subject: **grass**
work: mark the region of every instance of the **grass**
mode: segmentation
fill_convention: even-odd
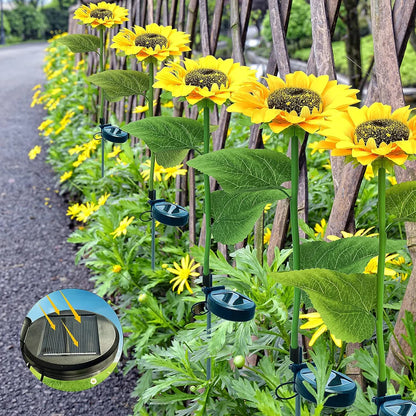
[[[95,386],[99,384],[103,381],[113,372],[117,365],[117,362],[113,362],[110,366],[94,377],[90,377],[85,379],[72,381],[65,381],[53,379],[54,378],[44,377],[42,382],[50,387],[58,390],[69,391],[79,391],[86,390]],[[30,367],[30,371],[34,374],[37,379],[40,380],[42,375],[32,367]]]

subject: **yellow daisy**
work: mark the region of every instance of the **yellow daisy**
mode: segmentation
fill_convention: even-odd
[[[169,284],[170,283],[174,282],[172,289],[174,291],[176,287],[179,295],[184,289],[185,285],[187,289],[192,295],[193,292],[189,284],[188,280],[191,276],[195,277],[199,276],[199,273],[194,271],[196,269],[201,265],[198,263],[194,263],[194,259],[190,259],[189,254],[185,255],[187,256],[181,259],[181,264],[179,267],[178,263],[174,262],[174,267],[172,268],[170,267],[166,270],[178,276],[170,280]]]
[[[348,86],[339,84],[335,81],[330,81],[327,75],[320,76],[308,75],[301,71],[297,71],[287,75],[285,81],[278,77],[269,74],[266,79],[268,87],[259,82],[247,82],[235,92],[231,96],[232,105],[226,111],[241,113],[250,117],[253,123],[268,123],[273,132],[279,133],[292,125],[297,125],[309,133],[315,133],[326,118],[335,114],[340,111],[345,111],[349,106],[359,101],[356,96],[358,90],[352,89]]]
[[[184,175],[187,173],[187,169],[182,168],[183,166],[183,164],[178,164],[180,165],[172,166],[174,167],[163,168],[164,178],[164,180],[168,180],[170,178],[175,178],[179,175]]]
[[[374,103],[369,107],[365,106],[361,108],[351,107],[342,115],[335,117],[328,122],[325,128],[320,131],[321,135],[325,136],[325,140],[319,143],[321,148],[330,150],[333,156],[345,156],[356,164],[367,166],[371,164],[376,169],[381,166],[389,170],[395,165],[403,165],[410,155],[416,154],[416,115],[409,119],[411,111],[408,106],[399,108],[393,112],[390,106],[379,103]]]
[[[64,173],[64,174],[60,176],[60,181],[61,183],[66,181],[67,180],[72,176],[73,172],[74,171],[67,171],[65,172]]]
[[[264,232],[263,240],[263,244],[269,244],[271,236],[271,230],[270,228],[266,228]]]
[[[378,256],[376,256],[371,259],[370,260],[366,266],[364,272],[364,274],[377,274],[378,268]],[[393,278],[397,275],[396,271],[390,268],[386,267],[385,266],[384,275]],[[395,253],[397,254],[387,255],[385,257],[385,263],[392,263],[392,259],[393,260],[399,256],[399,254]]]
[[[213,56],[206,56],[197,60],[185,59],[184,63],[184,67],[177,63],[171,62],[155,75],[157,81],[154,85],[155,88],[161,88],[171,92],[174,97],[185,97],[191,105],[195,104],[205,99],[210,100],[216,104],[221,105],[230,98],[231,94],[240,88],[242,84],[248,81],[255,81],[255,71],[245,66],[242,66],[231,59],[224,60]]]
[[[145,28],[135,25],[132,31],[124,27],[113,39],[113,43],[110,47],[121,50],[127,55],[135,55],[138,60],[142,61],[152,57],[158,61],[163,61],[171,57],[179,56],[184,52],[191,50],[187,45],[190,41],[189,35],[185,33],[172,28],[171,26],[161,26],[153,23],[146,26]]]
[[[324,237],[326,228],[327,227],[327,223],[325,219],[321,219],[320,223],[317,223],[314,228],[315,234],[316,237],[321,236],[319,237]]]
[[[84,24],[89,25],[94,28],[110,28],[117,24],[121,24],[126,21],[128,21],[128,10],[119,6],[115,3],[99,2],[98,4],[90,3],[90,6],[83,5],[76,10],[74,14],[74,19],[79,20]]]
[[[154,181],[162,181],[162,173],[164,173],[165,169],[164,167],[160,165],[155,160],[154,173]],[[148,181],[150,177],[150,168],[151,162],[152,161],[148,160],[142,165],[146,168],[140,173],[145,181]]]
[[[134,219],[134,216],[130,217],[130,218],[127,216],[121,220],[118,227],[112,232],[109,234],[114,236],[112,237],[115,238],[122,236],[120,235],[126,235],[127,233],[127,227],[131,224]]]
[[[309,329],[318,328],[314,333],[311,338],[309,342],[309,346],[313,346],[316,341],[324,332],[329,331],[326,325],[318,312],[313,312],[306,314],[300,314],[299,317],[301,319],[307,319],[307,322],[300,326],[300,329]],[[330,332],[330,337],[337,347],[342,348],[342,340],[338,339]]]
[[[31,160],[35,159],[37,155],[41,153],[41,147],[38,145],[37,145],[29,151],[28,156]]]

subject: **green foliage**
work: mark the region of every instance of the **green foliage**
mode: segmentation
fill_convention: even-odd
[[[336,337],[349,342],[360,342],[370,337],[374,331],[375,321],[372,312],[376,304],[376,276],[364,274],[347,274],[324,269],[310,269],[305,270],[275,273],[271,273],[272,278],[281,284],[299,287],[306,292],[329,329]]]
[[[167,166],[178,164],[178,159],[182,156],[179,162],[182,161],[185,155],[184,150],[195,149],[199,148],[204,139],[204,133],[202,124],[200,122],[190,119],[175,117],[164,116],[147,118],[127,124],[124,129],[130,134],[143,140],[153,152],[162,157],[164,161],[168,161],[171,156],[175,160]]]
[[[396,221],[409,221],[416,222],[416,181],[409,181],[411,182],[406,182],[393,186],[386,191],[386,209],[388,213],[394,217]]]
[[[143,95],[149,87],[149,79],[148,75],[142,72],[130,70],[108,70],[100,73],[94,74],[88,77],[87,80],[101,88],[104,92],[104,95],[107,100],[111,102],[119,101],[124,97],[128,97],[134,95]],[[85,35],[78,35],[81,36],[87,36]],[[70,35],[73,36],[78,36],[76,35]]]
[[[378,255],[378,239],[366,237],[353,237],[340,239],[332,242],[320,241],[308,242],[301,245],[300,250],[300,255],[301,269],[318,268],[323,268],[338,271],[345,273],[358,273],[363,272],[366,266],[371,259]],[[405,245],[405,241],[388,240],[386,251],[392,253],[397,251],[403,249]]]
[[[42,39],[45,31],[46,26],[44,17],[42,13],[32,5],[19,4],[14,9],[5,11],[5,14],[10,25],[10,34],[19,38],[24,41]]]
[[[73,34],[67,35],[62,37],[57,40],[58,43],[66,46],[74,53],[81,53],[97,51],[100,45],[100,41],[98,37],[93,35],[85,34]]]
[[[214,220],[212,231],[215,240],[226,244],[234,244],[244,239],[250,231],[261,213],[265,205],[288,196],[287,190],[282,188],[281,184],[290,178],[290,160],[283,154],[264,149],[225,149],[200,156],[188,162],[189,166],[193,167],[206,174],[214,177],[225,191],[217,191],[212,194],[212,213]]]

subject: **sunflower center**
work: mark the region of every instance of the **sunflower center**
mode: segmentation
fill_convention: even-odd
[[[308,89],[292,87],[286,87],[288,88],[283,88],[273,91],[269,96],[267,100],[268,107],[271,109],[276,109],[283,110],[288,112],[295,111],[299,117],[304,106],[308,107],[311,113],[314,108],[319,109],[322,103],[320,96],[315,92]]]
[[[227,75],[221,71],[213,69],[207,68],[201,68],[190,71],[185,77],[185,84],[195,86],[202,88],[206,87],[210,90],[215,83],[219,87],[227,85]]]
[[[113,18],[113,14],[110,10],[102,8],[98,8],[91,11],[90,16],[94,18],[101,19],[109,18],[109,19]]]
[[[399,121],[391,119],[379,119],[373,120],[366,121],[358,125],[355,131],[357,142],[362,139],[366,145],[370,137],[374,140],[378,148],[382,142],[387,144],[398,141],[408,140],[409,136],[409,129],[405,124]]]
[[[159,34],[153,33],[144,33],[144,34],[137,36],[135,40],[135,45],[138,46],[155,49],[155,48],[158,44],[161,48],[169,46],[168,45],[168,39],[164,36]]]

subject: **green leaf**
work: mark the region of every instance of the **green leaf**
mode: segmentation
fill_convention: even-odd
[[[416,222],[416,181],[408,181],[393,186],[386,191],[386,211],[395,217],[397,221],[407,221]]]
[[[251,231],[256,220],[258,219],[267,203],[271,203],[277,200],[287,198],[286,194],[282,191],[278,189],[272,189],[259,192],[250,191],[238,193],[228,193],[224,191],[216,191],[211,194],[212,204],[212,214],[214,221],[212,228],[213,239],[224,244],[235,244],[243,240]]]
[[[80,53],[97,51],[100,46],[100,40],[97,36],[86,34],[74,34],[70,35],[67,35],[57,40],[58,43],[66,46],[74,53]]]
[[[288,197],[288,190],[281,187],[282,183],[290,180],[290,159],[281,153],[265,149],[254,149],[239,148],[235,149],[224,149],[200,156],[186,163],[189,165],[215,178],[222,187],[223,191],[213,192],[212,197],[212,213],[214,220],[212,231],[215,240],[227,244],[234,244],[243,240],[250,232],[255,222],[261,214],[265,205]]]
[[[157,163],[165,168],[175,166],[179,164],[183,161],[187,154],[189,150],[187,149],[182,149],[178,150],[168,150],[159,152],[155,154]]]
[[[360,342],[372,336],[375,328],[375,319],[372,312],[376,305],[376,276],[369,274],[347,274],[324,269],[308,269],[298,271],[271,273],[271,277],[283,285],[294,286],[304,290],[309,295],[310,299],[330,331],[334,336],[347,342]]]
[[[353,237],[349,238],[343,238],[332,242],[316,241],[301,244],[300,249],[300,269],[321,268],[328,269],[346,273],[363,273],[367,264],[373,257],[378,256],[378,246],[379,242],[378,238],[362,237]],[[405,241],[397,240],[388,240],[386,249],[389,254],[405,248]]]
[[[96,85],[102,89],[107,100],[113,102],[121,100],[121,98],[140,94],[144,94],[149,87],[149,79],[148,75],[142,72],[130,70],[108,70],[89,76],[86,80]]]
[[[204,139],[204,133],[202,124],[195,120],[180,117],[161,116],[157,117],[151,117],[130,123],[122,128],[132,135],[143,140],[152,151],[156,153],[167,151],[190,149],[197,149]]]
[[[290,159],[285,155],[281,153],[265,149],[230,148],[217,151],[199,156],[187,164],[206,174],[214,177],[226,192],[243,191],[254,190],[259,191],[269,189],[275,189],[283,183],[290,180]]]

